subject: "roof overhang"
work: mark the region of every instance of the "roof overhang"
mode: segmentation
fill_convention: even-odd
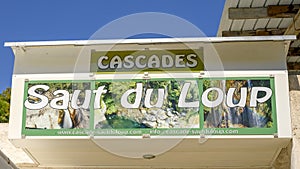
[[[235,37],[205,37],[183,38],[165,38],[143,39],[120,39],[98,40],[83,40],[61,41],[35,41],[29,42],[31,41],[25,42],[5,42],[4,46],[9,47],[24,47],[45,46],[52,46],[75,45],[82,46],[91,45],[95,45],[118,44],[153,44],[176,43],[204,43],[209,42],[213,43],[218,42],[236,42],[259,41],[288,41],[295,40],[297,36],[293,35],[287,35],[283,36],[257,36]]]

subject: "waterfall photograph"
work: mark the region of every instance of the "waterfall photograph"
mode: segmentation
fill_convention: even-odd
[[[270,83],[270,79],[250,79],[246,80],[243,78],[242,80],[236,79],[216,80],[214,79],[204,80],[203,85],[203,90],[206,90],[207,88],[216,87],[221,89],[224,93],[228,92],[229,88],[233,88],[235,89],[231,97],[229,98],[232,103],[236,105],[244,99],[246,105],[230,107],[225,103],[225,98],[221,104],[215,107],[208,107],[204,106],[204,127],[207,128],[271,128],[273,125],[272,111],[273,113],[272,97],[266,101],[261,103],[257,103],[256,108],[250,105],[251,90],[255,87],[264,87],[271,88]],[[213,100],[218,97],[218,93],[215,91],[211,91],[207,98]],[[264,92],[258,92],[256,97],[261,98],[267,94]],[[242,87],[247,92],[241,92]]]
[[[90,120],[90,113],[89,109],[77,108],[75,106],[87,104],[89,108],[88,100],[90,100],[85,98],[85,92],[80,92],[91,88],[90,82],[69,82],[65,81],[61,82],[57,81],[49,82],[37,82],[29,82],[28,87],[28,92],[31,93],[30,90],[33,89],[32,93],[33,95],[29,94],[26,101],[30,107],[25,105],[26,109],[26,128],[29,129],[85,129],[89,128]],[[38,109],[33,105],[40,105],[44,102],[45,104]],[[73,98],[74,101],[73,104],[68,101]],[[74,92],[77,90],[79,92]]]

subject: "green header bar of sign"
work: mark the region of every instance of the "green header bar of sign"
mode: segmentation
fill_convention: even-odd
[[[157,79],[145,80],[141,79],[116,81],[108,80],[64,81],[29,81],[25,83],[25,90],[23,116],[22,134],[29,136],[85,136],[89,135],[98,136],[136,136],[146,134],[168,136],[203,135],[270,135],[277,132],[277,127],[274,85],[274,78],[235,78],[173,79]]]
[[[199,71],[204,70],[203,57],[203,48],[198,49],[194,49],[180,50],[149,50],[127,51],[92,51],[91,56],[90,71],[93,72],[142,72],[146,71],[153,72],[174,72],[178,71],[183,72]]]

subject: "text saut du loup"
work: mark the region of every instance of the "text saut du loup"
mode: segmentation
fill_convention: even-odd
[[[67,109],[69,105],[74,109],[89,109],[90,104],[93,93],[95,97],[94,102],[94,109],[100,109],[100,103],[101,95],[106,93],[107,91],[104,86],[97,87],[97,90],[85,90],[85,96],[83,104],[78,105],[78,100],[79,94],[83,91],[79,90],[74,90],[72,95],[66,90],[57,90],[53,92],[53,96],[57,96],[50,101],[45,95],[37,93],[37,89],[42,89],[45,91],[49,91],[49,86],[45,85],[34,85],[28,89],[28,95],[35,98],[40,101],[36,102],[30,102],[28,97],[25,101],[24,106],[29,109],[38,110],[36,109],[41,109],[49,104],[51,108],[58,109]],[[219,88],[211,87],[206,90],[202,93],[201,100],[203,105],[207,107],[215,107],[220,105],[224,100],[228,107],[245,107],[247,100],[248,91],[247,87],[242,87],[240,91],[241,97],[238,103],[233,103],[233,96],[236,89],[234,88],[229,88],[226,94]],[[135,89],[130,89],[123,93],[120,101],[121,105],[125,108],[139,108],[142,100],[143,92],[143,83],[137,83]],[[250,107],[256,107],[258,103],[262,103],[270,99],[272,95],[272,90],[267,87],[252,87],[250,94]],[[150,89],[152,88],[146,90],[145,98],[143,99],[145,107],[150,108],[155,107],[159,108],[163,106],[163,102],[165,94],[165,89],[161,88],[157,90],[158,96],[155,104],[151,104],[151,96],[154,89]],[[178,103],[178,107],[183,107],[188,108],[199,107],[200,104],[198,100],[186,102],[186,97],[188,93],[191,83],[187,82],[183,86],[179,98]],[[215,91],[219,94],[215,100],[209,100],[208,95],[211,91]],[[128,98],[130,94],[135,94],[135,99],[133,103],[128,102]],[[258,98],[258,92],[265,92],[265,96]]]

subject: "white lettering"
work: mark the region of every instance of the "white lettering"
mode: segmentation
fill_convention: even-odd
[[[151,105],[150,100],[151,100],[151,96],[153,91],[153,89],[148,89],[146,90],[145,103],[145,107],[150,108],[154,107],[159,108],[161,108],[163,106],[164,94],[164,89],[158,89],[158,97],[155,105]]]
[[[175,66],[178,68],[186,67],[185,66],[183,59],[184,55],[175,55]]]
[[[222,103],[224,96],[223,91],[221,89],[213,87],[214,88],[210,88],[204,91],[202,97],[202,102],[204,106],[212,108],[212,107],[216,107]],[[208,98],[209,91],[210,92],[214,90],[218,92],[218,96],[217,96],[216,100],[212,101],[211,102]]]
[[[241,94],[239,103],[235,104],[233,103],[234,97],[234,91],[237,89],[233,88],[229,88],[227,95],[226,102],[226,103],[228,107],[244,107],[246,105],[247,95],[247,89],[246,87],[242,87],[241,90]]]
[[[264,87],[252,87],[250,99],[250,107],[255,107],[257,106],[257,102],[261,103],[267,101],[272,95],[272,90],[270,88]],[[258,92],[264,92],[266,93],[264,97],[258,98],[257,99]]]
[[[153,55],[149,58],[148,63],[148,68],[159,68],[160,66],[160,61],[157,55]]]
[[[95,109],[100,109],[100,103],[101,95],[107,92],[107,90],[104,90],[104,87],[106,86],[101,86],[99,87],[98,88],[98,89],[93,91],[93,93],[96,93],[95,97],[94,106]]]
[[[188,59],[187,66],[191,68],[198,66],[197,65],[197,60],[196,60],[192,58],[197,58],[197,55],[193,54],[189,54],[188,56],[187,54],[187,61]]]
[[[137,83],[136,85],[136,89],[132,89],[128,90],[122,95],[121,100],[121,105],[125,108],[137,108],[139,107],[142,96],[142,92],[143,88],[142,83]],[[128,95],[135,93],[136,93],[136,95],[134,103],[129,103],[128,100]]]
[[[168,68],[173,67],[174,63],[173,58],[169,55],[162,55],[162,67],[164,68]]]
[[[142,64],[141,61],[141,59],[145,59],[147,57],[143,55],[139,55],[141,56],[137,56],[135,62],[137,68],[145,68],[146,66],[146,64]]]
[[[98,63],[98,67],[101,69],[107,69],[108,67],[108,65],[103,65],[102,61],[103,63],[103,60],[107,60],[109,58],[106,56],[101,56],[100,58],[99,56]]]
[[[91,98],[91,90],[86,90],[85,93],[85,99],[82,105],[79,107],[77,102],[79,97],[79,95],[81,91],[79,90],[75,90],[73,93],[71,101],[71,107],[74,109],[79,109],[80,107],[84,109],[88,109],[89,107],[90,102]]]
[[[69,92],[65,90],[57,90],[52,93],[56,96],[57,95],[61,95],[62,93],[62,96],[52,99],[50,103],[50,107],[54,108],[55,109],[67,109],[68,107],[69,100],[70,96]]]
[[[116,56],[113,57],[110,63],[110,68],[122,68],[122,61],[120,57],[116,55]]]
[[[28,95],[31,96],[32,96],[38,100],[37,104],[36,102],[32,103],[27,99],[24,104],[24,105],[27,109],[38,110],[36,109],[41,109],[47,105],[48,103],[48,99],[47,97],[40,94],[35,91],[38,89],[44,89],[42,90],[47,91],[49,90],[49,86],[45,85],[37,85],[30,87],[28,90]]]
[[[182,88],[182,90],[180,94],[178,105],[178,107],[199,107],[199,101],[189,102],[185,102],[188,91],[191,84],[192,83],[185,83]]]
[[[130,69],[134,67],[133,56],[131,55],[127,56],[124,58],[124,66],[123,64],[124,68]]]

